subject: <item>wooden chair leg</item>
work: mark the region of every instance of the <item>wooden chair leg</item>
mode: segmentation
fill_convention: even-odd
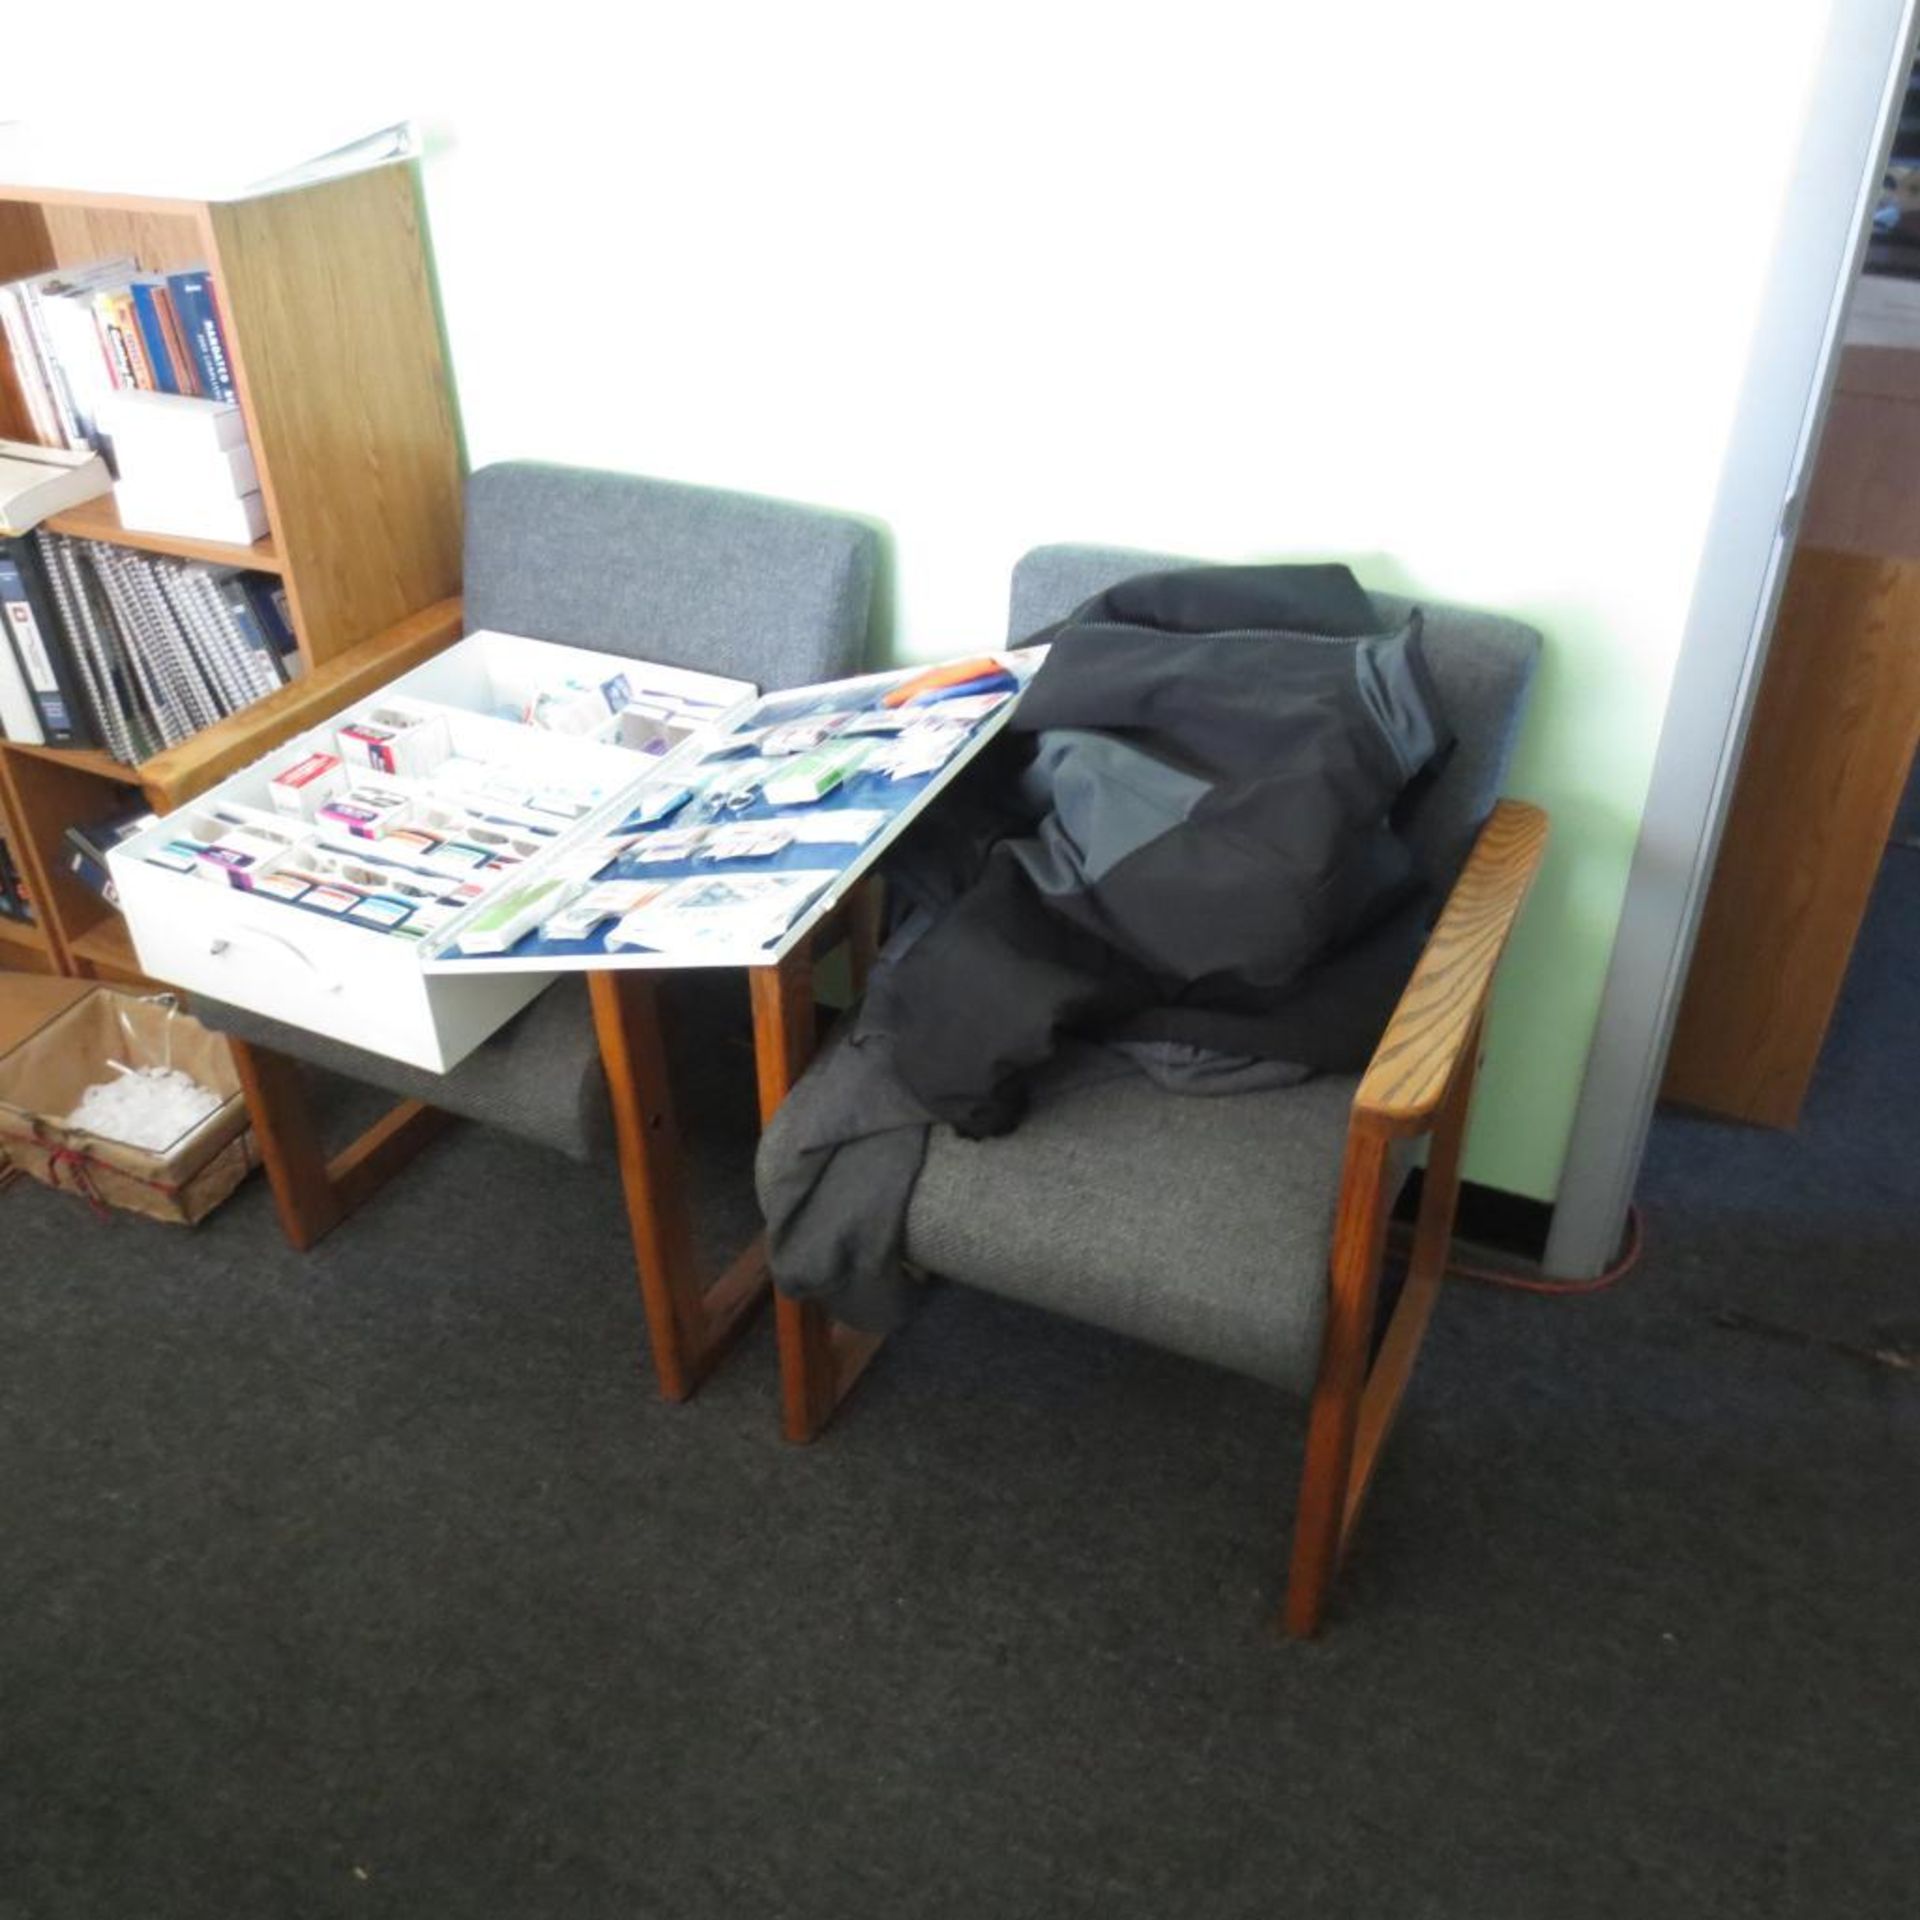
[[[1477,1032],[1434,1125],[1405,1282],[1374,1359],[1363,1390],[1342,1538],[1350,1536],[1399,1409],[1442,1284],[1451,1247],[1470,1108],[1479,1065]]]
[[[792,1300],[776,1293],[776,1316],[781,1370],[783,1430],[788,1441],[803,1445],[817,1437],[880,1346],[883,1337],[836,1324],[819,1304]],[[815,1027],[811,963],[802,951],[777,966],[752,969],[750,980],[762,1125],[768,1124],[813,1055]]]
[[[1436,1120],[1406,1281],[1371,1366],[1369,1361],[1390,1199],[1386,1178],[1391,1140],[1360,1134],[1349,1139],[1334,1240],[1327,1326],[1312,1405],[1284,1617],[1287,1633],[1299,1638],[1315,1634],[1404,1394],[1442,1282],[1450,1247],[1479,1052],[1478,1026]]]
[[[314,1127],[310,1095],[301,1063],[274,1051],[227,1036],[284,1235],[297,1250],[308,1251],[384,1185],[450,1124],[453,1116],[416,1100],[402,1101],[342,1151],[329,1160]]]
[[[344,1215],[327,1175],[327,1160],[315,1129],[303,1070],[298,1062],[276,1052],[229,1036],[229,1045],[285,1238],[298,1250],[307,1251],[336,1226]]]
[[[759,1239],[710,1285],[702,1287],[692,1234],[684,1152],[673,1101],[659,1011],[657,976],[639,971],[591,973],[590,996],[615,1124],[621,1178],[655,1371],[663,1397],[676,1403],[689,1397],[738,1336],[768,1287],[764,1245]]]
[[[1331,1264],[1329,1304],[1319,1371],[1312,1401],[1284,1617],[1287,1632],[1297,1637],[1310,1637],[1318,1628],[1341,1553],[1352,1461],[1385,1237],[1388,1203],[1386,1172],[1390,1142],[1368,1133],[1349,1138],[1343,1170]]]
[[[754,1031],[759,1111],[762,1127],[768,1125],[812,1055],[815,1035],[811,958],[794,955],[783,966],[755,968],[748,974]],[[832,1416],[832,1381],[831,1321],[818,1305],[788,1299],[776,1291],[775,1308],[781,1373],[784,1433],[790,1441],[810,1441]]]

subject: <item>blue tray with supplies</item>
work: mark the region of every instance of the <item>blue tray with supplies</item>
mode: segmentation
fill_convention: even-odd
[[[1006,723],[1041,657],[1036,651],[977,657],[981,670],[912,668],[764,696],[720,728],[691,741],[603,811],[583,852],[527,865],[525,883],[537,923],[489,951],[466,950],[459,925],[422,956],[427,972],[558,971],[773,964],[800,942],[929,804],[965,770]],[[613,897],[595,889],[617,889],[635,917],[612,908],[576,938],[547,931],[570,906],[582,918]],[[785,830],[799,836],[759,853],[751,845]],[[904,705],[887,700],[911,685],[922,696]]]

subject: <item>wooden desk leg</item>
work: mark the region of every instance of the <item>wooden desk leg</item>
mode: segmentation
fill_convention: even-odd
[[[302,1069],[298,1061],[229,1036],[230,1049],[285,1238],[299,1251],[307,1251],[339,1223],[343,1212],[328,1177],[327,1160],[315,1129]]]
[[[791,1300],[775,1291],[782,1388],[783,1431],[788,1441],[803,1445],[817,1437],[880,1345],[882,1337],[839,1325],[816,1303]],[[752,969],[750,976],[762,1127],[769,1123],[812,1056],[815,1034],[811,957],[803,947],[777,966]]]
[[[299,1061],[228,1035],[228,1042],[285,1237],[299,1251],[308,1251],[368,1199],[451,1123],[454,1116],[416,1100],[402,1101],[340,1153],[328,1158],[316,1132],[303,1069]]]
[[[701,1287],[690,1224],[686,1162],[671,1093],[660,1018],[658,976],[644,971],[604,971],[588,975],[594,1021],[609,1085],[623,1189],[656,1373],[663,1397],[676,1402],[687,1399],[729,1347],[764,1294],[767,1282],[764,1242],[759,1239],[708,1287]]]

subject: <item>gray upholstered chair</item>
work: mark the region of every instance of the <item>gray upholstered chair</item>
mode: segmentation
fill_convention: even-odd
[[[873,529],[847,516],[723,491],[616,474],[513,462],[476,471],[466,486],[463,630],[493,629],[747,679],[769,689],[858,672],[866,646],[878,542]],[[605,1153],[614,1140],[607,1085],[585,980],[565,977],[445,1076],[419,1070],[235,1007],[195,999],[196,1011],[232,1038],[285,1231],[303,1248],[323,1236],[450,1115],[472,1118],[585,1162]],[[319,1146],[297,1061],[399,1094],[405,1104],[344,1152],[330,1157]]]
[[[1433,1303],[1450,1238],[1463,1137],[1489,987],[1545,837],[1539,810],[1498,799],[1540,643],[1534,631],[1505,618],[1425,603],[1426,656],[1459,745],[1409,823],[1410,837],[1448,905],[1372,1064],[1363,1076],[1322,1075],[1290,1090],[1201,1097],[1170,1094],[1135,1076],[1042,1099],[1012,1134],[973,1142],[936,1126],[907,1218],[907,1257],[926,1270],[1270,1381],[1309,1400],[1312,1414],[1285,1621],[1296,1634],[1313,1632]],[[1017,640],[1059,619],[1092,594],[1131,574],[1194,562],[1158,554],[1059,545],[1030,552],[1014,571],[1009,637]],[[1433,1136],[1409,1269],[1387,1328],[1376,1338],[1376,1308],[1389,1210],[1420,1135]],[[1411,602],[1376,594],[1383,626],[1400,621]]]

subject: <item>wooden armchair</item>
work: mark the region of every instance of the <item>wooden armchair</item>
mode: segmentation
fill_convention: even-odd
[[[1311,1405],[1285,1615],[1288,1631],[1300,1637],[1315,1632],[1421,1344],[1447,1263],[1487,1006],[1499,962],[1544,851],[1548,817],[1535,805],[1501,801],[1479,837],[1355,1095],[1350,1112],[1329,1262],[1325,1331]],[[1431,1140],[1408,1268],[1394,1311],[1376,1345],[1373,1335],[1389,1212],[1399,1183],[1392,1175],[1396,1146],[1423,1136]]]
[[[774,689],[856,672],[867,638],[878,535],[853,517],[711,488],[537,463],[509,462],[481,469],[467,479],[464,594],[249,711],[250,727],[201,735],[200,787],[395,676],[466,632],[485,628],[735,676]],[[446,1074],[435,1074],[237,1006],[196,997],[199,1017],[229,1036],[286,1237],[303,1250],[333,1230],[456,1115],[495,1127],[584,1163],[617,1159],[627,1183],[629,1219],[662,1393],[680,1400],[726,1347],[758,1293],[759,1265],[743,1260],[707,1292],[695,1285],[685,1203],[675,1175],[659,1177],[664,1199],[634,1187],[633,1164],[647,1154],[678,1160],[652,978],[603,972],[559,981]],[[331,1155],[318,1134],[306,1090],[309,1066],[388,1092],[398,1100],[371,1128]],[[699,980],[666,980],[680,1017],[711,1010]]]
[[[1498,796],[1540,644],[1530,628],[1465,608],[1426,607],[1427,659],[1458,744],[1408,822],[1408,837],[1447,899],[1431,938],[1364,1075],[1322,1075],[1288,1090],[1205,1096],[1172,1095],[1135,1076],[1039,1097],[1015,1132],[977,1141],[934,1127],[906,1223],[906,1256],[921,1268],[1274,1382],[1298,1392],[1311,1408],[1284,1624],[1296,1636],[1316,1631],[1435,1303],[1448,1253],[1481,1040],[1495,972],[1545,846],[1546,815]],[[789,1437],[809,1439],[824,1426],[871,1344],[809,1304],[782,1300],[782,1353]],[[1011,633],[1029,634],[1125,575],[1184,563],[1166,555],[1056,546],[1029,553],[1015,573]],[[1431,1141],[1407,1274],[1383,1328],[1378,1315],[1389,1216],[1420,1136]],[[1384,627],[1402,617],[1408,603],[1374,595]]]

